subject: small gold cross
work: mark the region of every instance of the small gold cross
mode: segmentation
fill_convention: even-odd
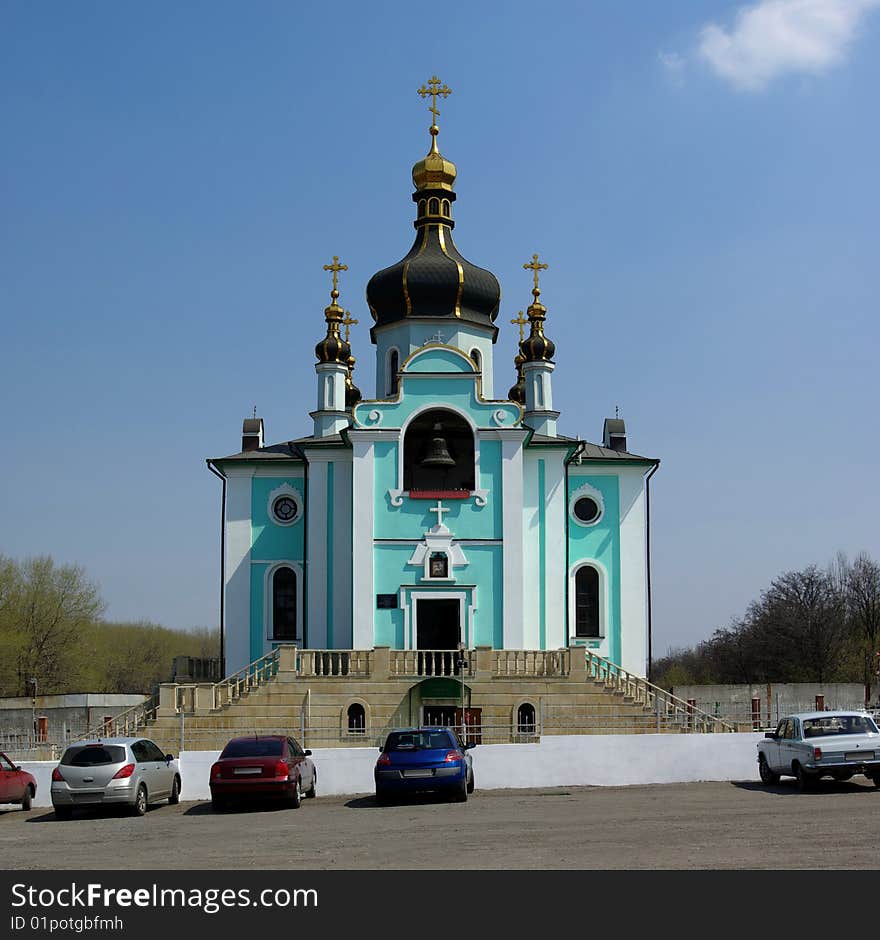
[[[359,320],[351,318],[350,311],[345,311],[344,316],[341,322],[345,327],[345,342],[350,343],[350,326],[359,324]]]
[[[348,266],[344,264],[339,264],[339,256],[333,256],[333,263],[328,265],[326,264],[322,267],[326,271],[331,271],[333,279],[332,294],[338,297],[338,272],[348,270]]]
[[[418,94],[424,98],[431,96],[432,102],[429,108],[433,116],[433,122],[436,126],[436,119],[440,112],[436,107],[436,100],[439,95],[445,99],[452,92],[445,84],[441,86],[441,81],[435,74],[427,83],[427,87],[423,85],[418,91]]]
[[[524,338],[524,325],[528,324],[529,320],[524,317],[523,311],[519,311],[517,317],[511,320],[511,324],[519,325],[519,337],[521,343]]]
[[[545,263],[538,263],[538,253],[532,255],[532,261],[523,265],[524,269],[529,269],[533,271],[534,275],[534,291],[539,291],[539,271],[548,269],[549,265]]]

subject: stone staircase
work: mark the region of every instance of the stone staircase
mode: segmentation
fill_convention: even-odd
[[[115,734],[143,734],[154,739],[165,751],[176,754],[181,750],[218,750],[232,737],[250,733],[285,733],[295,735],[306,748],[376,746],[390,728],[418,724],[425,708],[445,708],[447,714],[465,698],[467,737],[480,743],[511,743],[535,741],[547,735],[578,734],[696,733],[736,730],[684,701],[579,646],[553,651],[516,651],[481,648],[466,651],[356,650],[301,650],[292,646],[282,646],[219,683],[164,684],[153,708],[140,707],[118,717],[113,730]],[[350,706],[362,708],[363,722],[351,724]],[[520,706],[531,705],[533,718],[523,721]],[[451,723],[462,724],[460,709]]]

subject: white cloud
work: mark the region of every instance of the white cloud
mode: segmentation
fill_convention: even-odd
[[[717,74],[739,88],[759,91],[777,76],[798,72],[817,73],[841,63],[845,58],[863,17],[873,8],[880,7],[880,0],[761,0],[756,4],[739,9],[733,27],[728,30],[714,23],[705,26],[700,35],[699,54]]]

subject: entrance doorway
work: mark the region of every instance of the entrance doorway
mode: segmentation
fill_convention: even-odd
[[[423,724],[430,726],[441,726],[453,728],[466,743],[477,744],[482,743],[482,721],[481,708],[466,708],[463,713],[461,707],[452,705],[425,705],[423,711]]]
[[[417,648],[423,650],[456,650],[461,639],[461,627],[460,623],[461,605],[457,598],[441,598],[439,599],[420,599],[416,600]]]

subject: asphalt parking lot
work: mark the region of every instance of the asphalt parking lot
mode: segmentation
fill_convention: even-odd
[[[880,867],[880,791],[859,777],[847,783],[824,782],[815,792],[800,793],[791,780],[770,788],[753,781],[623,787],[477,791],[466,804],[447,803],[426,795],[398,805],[379,807],[371,797],[326,797],[304,802],[299,810],[261,806],[218,815],[204,802],[152,807],[144,818],[88,814],[60,823],[48,809],[0,811],[0,855],[5,869],[573,869],[643,869],[836,868],[875,869]]]

